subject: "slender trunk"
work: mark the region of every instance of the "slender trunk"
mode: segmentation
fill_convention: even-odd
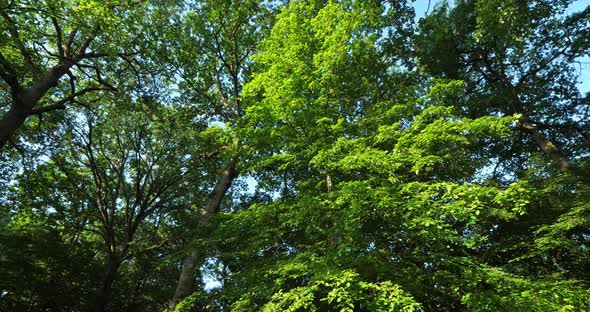
[[[522,129],[530,133],[532,137],[533,143],[539,147],[543,153],[550,157],[557,166],[561,172],[567,172],[570,168],[570,163],[568,159],[559,149],[556,145],[545,137],[537,126],[532,123],[526,113],[517,88],[511,81],[503,70],[497,71],[492,65],[489,60],[489,55],[482,50],[481,52],[485,67],[493,76],[497,78],[510,93],[512,107],[514,111],[511,113],[519,113],[523,115],[518,122],[518,126]]]
[[[175,305],[185,297],[189,295],[194,291],[195,287],[194,279],[195,273],[194,271],[197,267],[200,256],[200,249],[192,249],[189,253],[185,258],[182,264],[182,268],[177,285],[173,299],[171,305],[171,311],[175,311],[174,310]]]
[[[118,270],[121,264],[121,261],[116,259],[110,259],[101,286],[98,290],[95,303],[94,302],[93,312],[102,312],[106,311],[106,308],[112,293],[112,286],[118,272]]]
[[[202,215],[197,227],[202,228],[208,226],[210,218],[214,216],[219,211],[221,203],[237,174],[236,168],[237,164],[237,157],[234,157],[229,160],[209,196],[209,199],[203,215]],[[195,248],[191,250],[183,262],[181,273],[178,282],[173,299],[170,306],[172,312],[174,311],[175,305],[184,298],[191,294],[195,289],[195,271],[202,257],[201,250]]]
[[[523,129],[529,132],[532,137],[533,141],[541,150],[545,154],[550,157],[553,161],[558,167],[561,172],[567,172],[570,168],[570,162],[555,145],[554,143],[549,140],[543,135],[538,127],[530,122],[527,116],[523,116],[519,122],[519,126]]]

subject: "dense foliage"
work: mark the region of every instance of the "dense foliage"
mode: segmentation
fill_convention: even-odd
[[[590,57],[590,8],[570,0],[460,0],[436,3],[418,20],[412,1],[306,0],[289,1],[229,0],[188,1],[70,0],[48,1],[0,0],[0,311],[590,311],[590,94],[582,94],[577,86],[588,73],[582,64]]]

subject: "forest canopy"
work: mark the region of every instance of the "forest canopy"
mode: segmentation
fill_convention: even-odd
[[[590,311],[590,91],[579,87],[590,78],[590,6],[583,0],[459,0],[451,1],[305,0],[283,1],[251,0],[0,0],[0,311]]]

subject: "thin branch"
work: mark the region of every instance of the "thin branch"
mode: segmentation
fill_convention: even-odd
[[[559,129],[572,130],[577,132],[581,135],[588,139],[589,137],[590,139],[589,129],[584,129],[583,127],[573,124],[551,124],[534,122],[539,129]]]
[[[86,49],[90,46],[91,42],[95,39],[100,29],[100,26],[97,26],[94,30],[82,43],[76,51],[76,54],[75,59],[79,60],[85,57]]]
[[[29,114],[32,115],[39,115],[51,111],[61,109],[65,109],[65,102],[72,102],[75,98],[84,94],[92,91],[107,90],[109,89],[98,87],[89,87],[84,89],[77,92],[73,93],[66,97],[50,105],[33,109]]]
[[[63,45],[62,29],[58,22],[58,21],[56,17],[52,15],[51,20],[56,32],[56,45],[59,52],[60,59],[65,57]]]
[[[88,53],[86,53],[82,56],[86,59],[93,58],[100,58],[110,56],[111,54],[106,53],[90,52]],[[127,57],[137,56],[140,53],[136,51],[132,51],[134,52],[125,53],[119,52],[121,53],[116,53],[115,55],[122,58]]]
[[[76,35],[78,31],[77,27],[70,32],[70,33],[64,45],[64,54],[66,57],[70,57],[72,56],[70,50],[71,52],[71,47],[75,38]]]
[[[86,64],[80,63],[79,62],[74,65],[89,79],[94,80],[100,84],[106,87],[110,90],[116,92],[117,88],[113,86],[102,78],[101,71],[99,67],[95,65]],[[87,73],[87,72],[83,70],[84,68],[94,70],[95,74],[94,76],[91,75]]]
[[[542,60],[539,65],[535,68],[530,70],[522,76],[519,80],[516,85],[517,88],[524,84],[525,83],[527,78],[532,77],[533,77],[539,72],[544,69],[550,64],[558,58],[563,55],[566,55],[569,45],[556,53],[553,54],[550,58]]]
[[[8,141],[12,147],[13,146],[22,157],[25,157],[25,153],[24,149],[14,142],[10,137],[8,140]]]

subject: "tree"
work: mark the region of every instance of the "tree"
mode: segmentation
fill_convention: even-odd
[[[170,218],[175,210],[184,210],[189,197],[185,196],[189,180],[185,179],[188,165],[185,161],[191,141],[190,132],[179,132],[177,127],[188,122],[173,107],[165,108],[146,97],[142,100],[129,105],[119,100],[116,105],[102,104],[99,112],[81,114],[67,126],[68,134],[60,138],[63,145],[58,154],[45,164],[38,167],[27,177],[23,176],[19,187],[23,188],[18,200],[23,209],[39,209],[56,221],[47,226],[52,233],[61,228],[63,233],[57,237],[64,245],[75,247],[80,244],[88,244],[100,261],[94,264],[103,271],[99,276],[92,306],[95,311],[105,311],[111,296],[113,284],[125,262],[134,262],[142,254],[161,247],[173,238],[164,236],[160,229],[160,220]],[[55,184],[55,188],[48,192],[43,190],[43,185]],[[30,189],[27,195],[23,189]],[[39,184],[27,184],[34,181]]]
[[[505,154],[519,152],[522,157],[536,148],[552,160],[561,171],[568,171],[574,162],[581,156],[580,152],[588,143],[588,112],[583,108],[585,103],[576,86],[577,81],[574,60],[588,54],[588,9],[568,16],[561,15],[572,1],[509,1],[502,3],[481,0],[477,1],[459,1],[451,11],[445,2],[422,21],[417,48],[417,54],[423,69],[431,75],[451,79],[460,79],[466,82],[466,102],[460,109],[468,116],[499,115],[504,116],[519,114],[518,130],[523,133],[515,146],[499,153]]]
[[[66,109],[67,105],[75,104],[78,98],[90,92],[102,92],[111,91],[115,88],[109,78],[118,65],[117,58],[131,62],[137,50],[135,37],[140,34],[132,32],[132,24],[141,14],[143,5],[129,1],[111,1],[106,3],[91,0],[82,2],[60,1],[0,1],[0,36],[2,44],[0,46],[0,93],[4,99],[0,104],[0,152],[9,143],[16,146],[15,135],[29,117],[38,115],[39,119],[48,112]]]
[[[0,2],[1,43],[0,86],[6,105],[0,119],[9,116],[14,99],[9,81],[15,76],[24,95],[40,81],[31,65],[38,64],[41,74],[78,55],[80,59],[41,95],[31,111],[42,109],[38,125],[23,121],[10,153],[2,153],[0,200],[0,310],[61,311],[81,310],[110,311],[567,311],[590,310],[588,237],[590,225],[587,97],[578,92],[575,62],[588,54],[588,9],[566,14],[570,1],[511,1],[467,0],[440,4],[416,24],[410,1],[305,0],[291,1],[210,1],[118,2],[41,2],[39,12],[30,11],[28,2]],[[50,111],[61,101],[69,107],[58,115]],[[88,40],[83,52],[66,54]],[[110,25],[123,26],[118,33]]]
[[[247,94],[255,99],[246,112],[253,129],[250,139],[262,147],[256,169],[263,177],[271,177],[271,191],[281,191],[279,197],[271,203],[262,203],[223,217],[212,241],[223,286],[217,296],[221,306],[237,310],[319,310],[348,309],[366,310],[379,305],[380,294],[388,293],[385,283],[403,291],[387,295],[392,309],[461,310],[543,309],[549,311],[564,306],[574,309],[587,309],[588,292],[575,277],[555,275],[555,266],[543,272],[533,269],[534,278],[529,275],[522,264],[511,265],[521,254],[509,239],[535,240],[531,233],[540,224],[551,227],[551,220],[538,219],[537,182],[519,178],[506,182],[490,168],[490,158],[498,153],[493,147],[517,144],[522,115],[467,115],[463,109],[471,100],[463,96],[465,82],[453,80],[432,80],[400,88],[400,83],[417,76],[403,68],[378,62],[390,60],[398,51],[386,50],[387,38],[372,36],[371,13],[382,17],[385,9],[355,2],[300,2],[292,4],[280,14],[269,39],[263,42],[260,54],[255,57],[262,69],[245,88]],[[510,228],[516,229],[507,241],[500,235]],[[500,252],[512,252],[512,257],[493,258]],[[390,93],[375,92],[375,85],[386,88]],[[580,192],[574,201],[579,203],[586,193]],[[363,293],[362,288],[376,291]],[[367,64],[363,60],[378,61]]]
[[[516,139],[510,143],[489,147],[493,176],[504,183],[527,180],[536,196],[529,206],[527,214],[512,222],[498,224],[493,236],[499,245],[488,252],[487,258],[512,270],[542,276],[555,271],[588,284],[588,275],[580,269],[588,265],[588,258],[584,253],[590,220],[587,216],[588,186],[588,112],[585,108],[588,98],[581,95],[576,85],[579,80],[575,60],[588,55],[588,9],[566,15],[564,11],[573,1],[531,1],[525,2],[509,1],[501,4],[491,1],[461,1],[451,10],[445,3],[422,21],[417,48],[417,54],[423,69],[430,75],[463,80],[467,86],[462,97],[466,100],[455,106],[469,116],[505,116],[515,114],[519,116]],[[444,58],[436,51],[444,51]]]
[[[251,62],[250,57],[270,22],[270,8],[260,1],[205,1],[197,3],[189,3],[186,8],[187,12],[183,17],[177,17],[177,30],[163,34],[173,48],[168,53],[156,56],[164,66],[168,67],[181,90],[180,101],[193,109],[196,115],[205,122],[212,124],[209,133],[220,135],[209,149],[207,158],[212,159],[216,165],[213,174],[215,181],[209,192],[208,198],[203,206],[197,224],[191,225],[202,237],[210,226],[210,221],[220,210],[225,197],[232,184],[239,174],[239,159],[248,152],[244,150],[241,135],[241,129],[245,123],[244,116],[247,104],[241,100],[242,85],[249,79]],[[195,291],[195,272],[204,259],[204,252],[200,247],[189,246],[188,254],[182,262],[182,269],[174,296],[171,302],[171,310],[182,299]],[[221,127],[213,124],[222,123]]]

